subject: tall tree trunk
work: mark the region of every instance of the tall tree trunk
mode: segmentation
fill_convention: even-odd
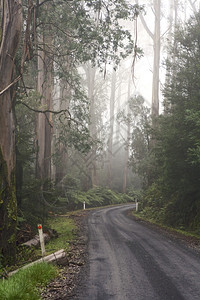
[[[13,109],[13,88],[8,88],[5,92],[0,94],[0,254],[2,253],[6,258],[11,260],[15,258],[16,240],[17,206],[16,201],[15,172],[16,161],[15,144],[15,125]],[[0,53],[0,91],[4,90],[13,82],[14,72],[14,62],[21,35],[22,23],[22,6],[20,0],[1,0],[1,30]]]
[[[121,107],[122,85],[122,73],[119,69],[119,80],[118,95],[116,100],[117,104],[117,116],[120,113]],[[120,134],[121,128],[120,123],[117,119],[116,126],[116,144],[119,144],[120,142]]]
[[[123,193],[126,193],[127,185],[128,169],[129,152],[129,147],[130,131],[130,123],[128,120],[127,129],[127,143],[125,151],[124,164],[123,181]],[[131,77],[129,77],[128,90],[128,101],[130,100],[130,92],[131,80],[130,82]],[[130,114],[130,106],[128,102],[128,108],[127,107],[128,117]]]
[[[116,83],[116,72],[114,69],[112,75],[111,87],[110,106],[110,124],[109,131],[108,150],[108,185],[111,189],[112,185],[112,166],[113,148],[113,142],[114,124],[114,105],[115,101]]]
[[[153,41],[154,39],[154,46],[153,44],[154,49],[154,53],[153,72],[152,93],[152,115],[154,116],[158,116],[159,114],[159,83],[160,79],[159,75],[160,71],[160,46],[161,48],[160,35],[160,0],[154,0],[155,21],[154,26],[154,36]]]
[[[95,95],[94,97],[95,90],[95,86],[96,68],[92,67],[90,63],[89,63],[84,66],[84,70],[86,75],[87,85],[88,97],[90,105],[90,109],[89,114],[90,112],[90,120],[89,129],[90,135],[95,141],[97,138],[97,129],[96,122],[95,101]],[[97,173],[97,166],[96,155],[97,149],[96,145],[93,145],[91,151],[87,154],[86,159],[86,165],[88,170],[89,176],[87,182],[87,188],[93,187],[98,184]]]
[[[142,14],[140,14],[140,18],[144,28],[153,41],[153,49],[154,53],[153,64],[153,71],[152,90],[152,116],[155,116],[154,117],[159,115],[159,85],[160,77],[159,79],[160,67],[160,51],[161,45],[160,28],[161,8],[161,0],[153,0],[154,16],[155,14],[154,23],[154,32],[151,32]],[[140,1],[136,0],[137,5]]]
[[[67,172],[67,165],[68,159],[67,146],[65,145],[60,141],[58,146],[57,153],[59,157],[59,160],[55,167],[55,179],[56,183],[60,182],[66,174]],[[71,90],[69,85],[65,79],[61,79],[60,81],[59,88],[59,95],[55,102],[54,109],[58,111],[61,110],[69,110],[71,93]],[[59,139],[60,131],[60,127],[56,128],[56,138]],[[69,71],[69,64],[67,61],[66,66],[66,72]],[[66,124],[65,123],[66,127],[69,126],[68,121],[65,120]]]
[[[88,73],[88,96],[90,103],[90,118],[91,124],[90,122],[89,128],[91,136],[94,140],[97,138],[96,118],[95,107],[95,99],[94,95],[95,83],[96,69],[89,66]],[[97,186],[97,169],[96,158],[96,154],[97,148],[96,150],[96,145],[93,145],[93,146],[90,153],[89,154],[91,157],[91,162],[89,166],[92,186],[93,188],[96,184]]]
[[[37,89],[41,97],[41,110],[52,110],[52,85],[53,87],[52,78],[53,60],[47,53],[52,43],[52,37],[48,36],[47,30],[45,35],[43,31],[38,38],[39,51],[38,49],[38,76]],[[37,117],[36,134],[37,148],[38,154],[37,152],[36,173],[37,177],[43,180],[51,178],[51,141],[52,137],[51,122],[51,112],[44,113],[39,113]],[[48,9],[48,3],[47,6],[47,11]]]
[[[178,24],[178,0],[171,0],[170,6],[170,10],[168,19],[169,21],[169,26],[168,39],[171,46],[172,44],[174,49],[173,54],[169,52],[167,54],[167,61],[171,62],[172,66],[175,65],[176,51],[177,51],[176,48],[177,48],[176,41],[174,38],[174,36],[177,24]],[[167,99],[164,98],[163,104],[164,108],[164,113],[167,113],[171,107],[171,103],[168,102]],[[168,77],[166,77],[166,84],[169,84],[170,78]],[[167,66],[166,74],[170,72],[169,66]],[[175,72],[175,70],[172,71]]]

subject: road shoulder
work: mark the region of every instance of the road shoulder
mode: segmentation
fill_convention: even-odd
[[[78,229],[76,233],[76,240],[70,244],[70,251],[68,252],[67,259],[63,263],[61,262],[59,266],[60,271],[58,277],[49,284],[46,288],[41,291],[41,298],[44,299],[61,300],[68,299],[72,299],[75,295],[76,286],[77,286],[80,280],[80,274],[84,268],[87,261],[88,251],[88,234],[87,227],[88,229],[87,222],[88,216],[90,212],[88,211],[81,212],[75,212],[69,216],[74,220],[74,221]]]
[[[200,239],[196,237],[182,234],[183,233],[179,232],[172,228],[161,226],[163,225],[156,224],[151,222],[147,220],[145,220],[134,214],[133,215],[133,211],[128,211],[127,214],[128,217],[141,224],[153,230],[158,232],[163,235],[164,235],[172,240],[176,240],[175,241],[180,243],[190,249],[192,249],[196,251],[198,253],[200,253]]]

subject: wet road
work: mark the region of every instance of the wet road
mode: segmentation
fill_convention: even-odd
[[[77,299],[84,300],[105,300],[109,299],[120,300],[159,300],[172,299],[177,300],[181,299],[190,300],[200,299],[200,256],[193,251],[180,244],[181,243],[170,239],[158,232],[129,218],[126,214],[127,210],[134,207],[134,205],[121,206],[103,209],[92,212],[88,220],[89,232],[89,252],[88,273],[79,291]]]

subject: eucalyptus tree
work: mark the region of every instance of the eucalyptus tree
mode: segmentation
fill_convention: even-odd
[[[130,151],[130,141],[131,129],[131,125],[128,119],[127,126],[127,140],[125,148],[124,164],[123,177],[123,193],[126,193],[127,188],[128,170],[129,157]],[[130,96],[131,84],[130,79],[131,81],[131,77],[129,77],[128,87],[127,96],[128,101],[130,100]],[[130,111],[130,106],[128,102],[127,116],[130,116],[131,112]]]
[[[52,124],[51,126],[52,118],[51,113],[53,102],[52,104],[53,90],[53,58],[54,54],[52,49],[53,45],[53,38],[51,30],[51,25],[49,22],[49,18],[43,16],[39,21],[41,21],[40,29],[37,30],[37,65],[38,69],[37,80],[37,90],[41,98],[41,109],[46,111],[46,113],[37,113],[36,132],[37,153],[36,170],[36,174],[38,178],[44,180],[51,177],[51,153],[52,131]],[[43,10],[50,11],[51,7],[50,1],[43,4]],[[42,1],[39,0],[37,5],[41,5]]]
[[[199,103],[200,77],[200,49],[199,44],[200,16],[199,13],[194,16],[176,32],[175,36],[176,44],[176,50],[175,54],[173,44],[170,53],[175,56],[175,60],[167,62],[167,79],[164,91],[164,96],[168,109],[165,114],[160,119],[159,126],[157,129],[157,141],[155,151],[155,161],[154,165],[157,166],[157,184],[161,193],[165,215],[165,222],[173,226],[180,225],[194,227],[199,226],[199,197],[200,193],[199,184],[200,159],[199,144],[199,113],[200,107]]]
[[[175,59],[176,47],[176,40],[174,39],[174,35],[179,22],[178,17],[179,0],[171,0],[168,21],[169,30],[167,34],[167,42],[168,46],[172,47],[173,44],[174,49],[173,53],[167,50],[167,57],[166,61],[171,61],[172,65]],[[163,104],[164,110],[164,114],[168,109],[167,105],[169,105],[169,103],[167,104],[164,98]],[[166,76],[166,80],[168,80],[167,78]],[[170,47],[166,48],[169,49],[169,48]]]
[[[16,74],[15,63],[16,53],[19,45],[22,28],[22,5],[20,0],[14,1],[10,0],[1,1],[1,14],[0,12],[1,20],[0,53],[0,112],[1,110],[0,118],[0,251],[3,255],[11,258],[15,256],[16,223],[16,215],[17,211],[16,202],[15,175],[15,168],[16,164],[15,159],[15,124],[13,108],[14,104],[15,94],[14,84],[19,80],[21,76]]]
[[[83,146],[80,142],[80,134],[85,124],[76,121],[83,117],[85,110],[76,105],[76,99],[84,98],[78,84],[76,68],[82,63],[89,61],[101,68],[106,75],[106,66],[112,62],[116,64],[133,50],[133,43],[130,32],[120,25],[120,21],[124,19],[134,19],[140,13],[140,6],[132,5],[123,0],[100,1],[82,0],[67,1],[63,0],[58,2],[53,0],[46,1],[32,0],[23,0],[23,21],[22,17],[22,8],[21,1],[1,0],[1,9],[0,74],[4,74],[0,79],[0,104],[1,108],[0,127],[0,159],[1,171],[0,175],[1,191],[0,205],[1,211],[1,232],[0,248],[2,253],[8,255],[14,250],[17,216],[15,184],[15,170],[16,160],[15,139],[14,100],[22,105],[37,113],[45,114],[45,123],[40,114],[41,123],[37,132],[39,136],[38,141],[38,151],[40,158],[39,171],[43,178],[49,175],[49,159],[51,155],[50,146],[50,129],[53,125],[51,118],[51,96],[52,90],[51,86],[54,76],[65,79],[70,86],[72,97],[71,104],[72,112],[67,109],[61,112],[63,118],[67,118],[74,125],[67,130],[77,129],[79,134],[74,134],[69,142],[76,145],[79,149]],[[38,98],[40,105],[31,106],[29,102],[29,93],[26,87],[26,73],[30,62],[35,60],[38,70],[37,90],[41,94]],[[15,58],[18,46],[21,40],[21,49],[18,53],[18,59],[21,63],[15,67]],[[21,79],[22,84],[19,89],[15,84]],[[26,94],[28,98],[21,100],[21,94]],[[32,87],[27,87],[35,91],[35,81]],[[65,68],[67,59],[71,64]],[[88,136],[87,130],[83,131],[83,135]],[[19,39],[23,28],[23,39]],[[38,57],[37,63],[34,57]],[[59,114],[59,110],[53,113]],[[43,138],[47,134],[44,143]]]
[[[133,173],[139,175],[142,179],[144,188],[146,187],[150,181],[151,174],[150,165],[150,130],[151,122],[150,113],[150,109],[144,105],[145,101],[143,97],[139,95],[134,96],[129,98],[128,105],[128,111],[122,110],[118,116],[119,121],[127,126],[127,134],[126,149],[124,171],[124,183],[123,187],[125,192],[126,187],[126,183],[127,177],[126,178],[127,167],[128,163],[132,169]]]
[[[90,60],[93,65],[96,65],[103,69],[106,75],[106,65],[114,61],[115,64],[118,64],[119,60],[124,57],[132,51],[133,44],[130,33],[120,25],[119,20],[129,18],[135,18],[139,11],[139,7],[128,4],[124,1],[111,1],[107,2],[101,1],[60,1],[58,6],[52,0],[46,4],[42,1],[39,1],[40,21],[38,29],[42,26],[45,30],[47,40],[47,35],[55,36],[54,41],[44,41],[39,47],[40,54],[38,59],[45,65],[45,59],[41,57],[41,50],[48,59],[51,55],[50,61],[52,64],[52,57],[56,64],[57,71],[58,76],[64,76],[68,82],[73,94],[78,87],[69,74],[75,68],[80,64]],[[43,163],[43,168],[39,166],[39,170],[45,170],[50,169],[44,163],[45,161],[49,161],[50,153],[50,126],[47,122],[49,117],[46,118],[40,114],[39,119],[49,133],[47,136],[48,145],[45,145],[45,129],[41,130],[41,125],[38,126],[38,161],[40,166]],[[38,88],[43,99],[47,99],[42,93],[40,85],[44,91],[45,84],[50,95],[50,89],[51,83],[46,82],[51,76],[47,75],[42,77],[47,80],[42,84],[38,84]],[[68,60],[67,69],[65,68],[66,64],[66,58],[71,57]],[[46,14],[46,5],[48,6],[48,14]],[[50,28],[50,33],[47,32],[47,28]],[[123,45],[122,40],[127,40]],[[44,45],[45,49],[40,48]],[[44,153],[47,148],[47,154]]]
[[[115,105],[116,83],[116,70],[113,70],[112,74],[111,85],[110,101],[109,110],[109,128],[108,147],[108,185],[111,189],[112,185],[112,165],[113,147],[113,142],[114,124]]]
[[[103,149],[103,145],[105,142],[105,130],[103,124],[103,117],[105,114],[107,108],[108,88],[108,74],[106,80],[105,79],[102,72],[99,72],[98,68],[93,66],[88,62],[81,67],[84,71],[83,78],[83,85],[85,86],[89,103],[89,123],[88,125],[89,133],[92,139],[92,143],[89,152],[85,155],[84,159],[87,167],[88,176],[89,174],[87,187],[93,187],[99,185],[98,170],[99,166],[101,163]]]
[[[153,0],[152,7],[154,18],[154,27],[153,32],[150,28],[147,23],[143,14],[139,15],[144,28],[152,40],[153,42],[153,67],[152,71],[153,75],[152,84],[152,115],[154,116],[158,116],[159,114],[159,94],[160,88],[159,90],[160,82],[160,62],[161,40],[161,0]],[[136,2],[138,5],[139,1],[137,0]]]

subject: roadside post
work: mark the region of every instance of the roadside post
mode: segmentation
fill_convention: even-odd
[[[85,204],[85,200],[83,203],[83,209],[85,210],[86,209]]]
[[[138,212],[138,208],[139,204],[136,198],[135,202],[136,200],[136,212]]]
[[[45,253],[45,248],[44,239],[42,225],[40,224],[38,224],[38,229],[40,242],[42,254],[42,257],[44,257]]]

